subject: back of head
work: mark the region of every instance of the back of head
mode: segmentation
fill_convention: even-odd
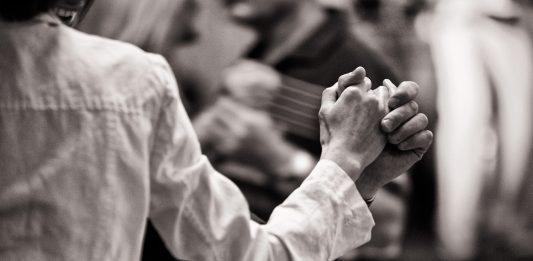
[[[175,24],[174,21],[183,4],[183,0],[115,0],[111,1],[97,1],[79,28],[83,31],[109,38],[123,41],[131,43],[151,52],[161,52],[167,42],[171,30],[179,25]]]
[[[31,19],[39,14],[47,12],[53,8],[57,2],[57,0],[2,0],[0,3],[0,19],[6,21],[26,21]]]

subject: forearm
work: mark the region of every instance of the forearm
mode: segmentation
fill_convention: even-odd
[[[311,174],[295,192],[281,205],[275,209],[269,221],[265,228],[282,242],[293,260],[332,260],[353,249],[367,242],[370,238],[370,233],[374,223],[368,208],[359,194],[352,181],[336,163],[326,160],[321,160]]]
[[[369,240],[374,223],[369,210],[359,194],[352,181],[335,163],[328,161],[321,161],[299,188],[282,204],[275,209],[267,225],[259,225],[249,220],[250,214],[245,201],[238,189],[227,179],[212,170],[208,164],[201,164],[196,167],[202,169],[194,179],[198,187],[191,187],[185,191],[195,194],[187,196],[181,193],[159,197],[166,203],[153,208],[152,218],[159,232],[178,258],[184,258],[188,260],[307,260],[333,260],[344,253],[365,243]],[[171,203],[180,198],[189,199],[178,204]],[[157,182],[162,186],[167,187],[172,185],[168,182]],[[178,190],[158,188],[159,191],[176,191]]]

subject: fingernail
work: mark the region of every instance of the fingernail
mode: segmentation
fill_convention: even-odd
[[[384,128],[386,132],[390,132],[392,129],[392,121],[389,119],[384,119],[382,125],[383,123],[383,128]]]
[[[389,107],[392,108],[397,108],[398,104],[399,104],[399,100],[396,98],[391,98],[389,101]]]

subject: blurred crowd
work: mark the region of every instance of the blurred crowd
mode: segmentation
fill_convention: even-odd
[[[80,29],[86,32],[131,43],[147,51],[162,54],[169,60],[177,76],[181,94],[205,153],[217,169],[235,181],[247,197],[252,211],[259,220],[267,220],[272,210],[305,178],[320,156],[319,127],[317,117],[322,90],[336,82],[338,76],[361,66],[365,67],[374,89],[387,79],[395,83],[410,80],[420,83],[421,92],[417,100],[421,111],[429,115],[431,128],[436,130],[435,150],[406,175],[394,181],[379,192],[371,210],[376,221],[371,243],[342,258],[351,260],[533,260],[533,115],[533,0],[202,0],[114,0],[96,2]],[[150,225],[144,248],[144,260],[173,260]]]

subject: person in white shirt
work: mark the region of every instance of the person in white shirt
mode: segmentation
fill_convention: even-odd
[[[188,260],[332,260],[368,241],[373,221],[366,203],[357,190],[373,191],[402,173],[420,159],[431,143],[433,135],[426,128],[427,123],[416,118],[410,102],[418,92],[417,84],[407,82],[395,87],[369,90],[360,69],[341,77],[339,83],[324,92],[320,114],[322,158],[309,176],[289,198],[275,210],[267,224],[261,225],[251,221],[247,203],[235,185],[214,170],[199,149],[199,143],[180,100],[175,80],[166,61],[157,55],[146,53],[131,45],[81,33],[64,25],[50,11],[56,4],[54,0],[21,0],[0,2],[0,144],[0,260],[138,260],[146,218],[151,219],[170,250],[177,258]],[[74,9],[57,11],[64,21],[78,15]],[[392,128],[381,128],[389,120]]]

